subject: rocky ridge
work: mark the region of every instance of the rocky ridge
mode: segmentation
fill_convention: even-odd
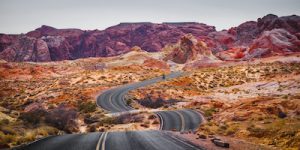
[[[254,21],[250,21],[243,23],[237,27],[233,27],[228,30],[216,31],[215,27],[200,23],[190,22],[178,22],[157,24],[148,22],[134,23],[120,23],[119,25],[113,26],[101,31],[97,30],[63,29],[58,29],[45,25],[35,30],[25,34],[15,35],[0,34],[0,58],[9,61],[34,61],[38,62],[45,61],[73,60],[74,59],[90,57],[105,57],[114,56],[130,52],[132,47],[137,46],[146,51],[151,52],[157,52],[169,46],[174,44],[183,37],[188,34],[192,35],[198,40],[203,42],[212,52],[216,56],[222,60],[248,60],[254,58],[268,57],[275,55],[284,55],[288,53],[300,52],[300,17],[295,15],[280,17],[270,14]],[[185,58],[180,63],[186,62]]]

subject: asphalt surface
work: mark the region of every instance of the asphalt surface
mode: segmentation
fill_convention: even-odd
[[[69,134],[58,136],[54,136],[46,138],[43,139],[32,143],[24,147],[16,148],[19,150],[19,149],[26,150],[95,150],[99,139],[102,133],[98,132],[93,132],[95,133],[81,134]]]
[[[161,131],[156,131],[138,131],[116,132],[109,132],[99,133],[99,132],[84,134],[71,134],[46,138],[37,142],[32,143],[25,147],[18,149],[27,150],[201,150],[201,148],[188,142],[176,137],[170,133],[165,132]]]
[[[165,132],[159,131],[129,131],[127,132],[116,132],[108,133],[106,139],[105,146],[100,150],[195,150],[200,149],[200,148],[187,142],[177,138]]]
[[[161,130],[183,131],[192,131],[196,130],[202,121],[202,119],[199,113],[192,110],[187,109],[185,110],[167,111],[160,111],[155,113],[159,116],[161,124]]]
[[[97,105],[108,111],[112,113],[123,112],[131,110],[133,110],[134,109],[127,105],[124,99],[124,97],[128,91],[141,87],[149,85],[154,83],[173,78],[179,77],[182,73],[178,72],[175,72],[168,75],[166,75],[166,79],[163,79],[162,76],[136,83],[129,84],[116,88],[108,90],[102,93],[97,99]]]
[[[17,149],[32,150],[191,150],[202,149],[199,147],[191,144],[187,141],[185,141],[176,137],[170,133],[162,130],[173,130],[180,131],[195,130],[200,124],[202,120],[201,119],[200,114],[192,110],[177,110],[175,111],[163,111],[155,112],[160,119],[161,123],[161,130],[155,131],[134,131],[112,132],[96,132],[84,134],[69,134],[49,137],[29,144],[24,147],[20,147]],[[158,82],[164,80],[162,77],[158,77],[152,79],[137,83],[130,84],[110,90],[108,90],[102,94],[97,99],[97,105],[112,113],[125,112],[133,109],[125,103],[124,98],[125,94],[130,90]],[[166,79],[174,78],[180,76],[182,73],[177,72],[166,76]]]

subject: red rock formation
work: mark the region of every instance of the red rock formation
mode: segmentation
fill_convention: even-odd
[[[0,34],[0,52],[1,52],[9,46],[11,45],[17,40],[18,36],[19,35],[10,35]]]
[[[171,52],[166,56],[165,60],[170,60],[176,63],[183,64],[191,62],[197,60],[197,61],[202,60],[209,60],[216,59],[209,48],[207,46],[204,42],[200,41],[197,40],[193,35],[189,34],[184,36],[178,41],[178,43],[170,47],[172,49],[168,50]]]
[[[234,48],[224,51],[217,53],[216,56],[222,60],[236,60],[244,58],[247,52],[247,49],[244,47],[234,47]]]
[[[300,17],[295,15],[282,17],[278,17],[270,14],[262,18],[260,18],[255,22],[247,22],[235,28],[231,28],[229,31],[215,32],[209,33],[209,37],[213,38],[213,40],[216,40],[215,44],[211,46],[214,52],[219,52],[215,55],[224,60],[245,60],[253,58],[265,57],[275,55],[283,55],[287,53],[295,52],[299,52],[300,26]],[[230,39],[228,43],[228,39]]]
[[[45,41],[43,41],[43,40],[25,36],[21,36],[17,38],[11,46],[9,46],[0,53],[0,59],[3,59],[9,61],[15,61],[19,62],[24,61],[37,61],[41,62],[46,61],[51,61],[50,56],[49,50],[47,45]]]
[[[286,30],[284,29],[274,29],[272,30],[263,32],[261,36],[257,39],[255,39],[253,43],[250,47],[247,58],[248,57],[253,57],[257,58],[270,56],[286,54],[294,52],[300,52],[300,40],[294,35],[293,35]]]
[[[111,56],[119,55],[130,51],[131,47],[138,46],[147,51],[152,52],[160,51],[166,44],[174,43],[182,36],[188,33],[191,33],[196,36],[206,36],[211,32],[215,31],[214,27],[198,23],[165,23],[161,24],[145,23],[121,23],[120,25],[114,26],[102,31],[97,30],[89,31],[84,31],[77,29],[58,29],[47,26],[43,26],[33,31],[27,33],[26,36],[40,40],[42,40],[46,42],[50,52],[51,60],[61,60],[83,58],[88,57]],[[17,42],[17,40],[4,40],[9,39],[10,35],[0,35],[0,43],[1,45],[0,50],[2,51]],[[21,61],[41,61],[38,59],[30,59],[14,58],[19,56],[12,53],[6,52],[0,54],[3,59],[10,61],[20,60]],[[20,49],[26,50],[25,47]],[[18,51],[19,54],[24,52]]]
[[[252,55],[255,48],[257,52],[263,49],[269,49],[261,44],[267,42],[266,38],[259,38],[267,31],[271,31],[275,29],[285,29],[290,34],[277,33],[287,38],[292,36],[300,40],[300,17],[295,15],[282,17],[278,17],[275,15],[268,15],[258,19],[257,22],[253,21],[249,21],[242,24],[237,27],[230,28],[229,30],[215,31],[214,27],[199,23],[168,23],[156,24],[144,22],[145,23],[122,23],[102,31],[97,30],[89,31],[85,31],[77,29],[58,29],[47,26],[43,26],[22,36],[33,41],[40,41],[39,45],[45,41],[50,55],[50,59],[45,56],[38,56],[39,53],[30,54],[31,52],[25,44],[20,44],[19,35],[8,35],[0,34],[0,58],[10,61],[42,61],[74,59],[89,57],[100,57],[113,56],[129,52],[132,47],[137,46],[149,52],[155,52],[160,50],[167,45],[175,43],[184,35],[191,34],[201,41],[204,41],[214,54],[221,53],[217,54],[221,59],[228,60],[245,59]],[[287,49],[294,49],[298,46],[296,42],[289,41],[291,45],[280,45],[281,49],[284,49],[283,46],[288,46]],[[183,53],[178,53],[179,60],[183,60],[181,63],[185,62]],[[288,51],[285,50],[275,51],[284,53]],[[251,51],[245,51],[243,50],[251,47]],[[42,54],[45,54],[47,48],[44,48]],[[270,46],[275,44],[265,44]],[[260,49],[254,47],[264,47]],[[248,56],[247,52],[252,52]],[[244,55],[248,57],[240,58]],[[28,56],[24,57],[25,52]],[[269,57],[273,51],[270,51]],[[263,40],[262,42],[258,40]]]
[[[265,31],[269,31],[273,29],[277,29],[282,28],[286,30],[292,34],[295,34],[300,32],[300,17],[295,15],[289,16],[279,17],[275,15],[270,14],[263,17],[264,18],[259,18],[257,21],[257,27],[259,32],[261,33]]]

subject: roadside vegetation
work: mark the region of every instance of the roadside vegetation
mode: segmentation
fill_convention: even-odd
[[[175,109],[183,107],[197,110],[205,116],[207,122],[198,129],[197,134],[204,136],[218,136],[242,139],[258,144],[262,144],[281,149],[298,149],[300,144],[300,111],[300,65],[299,61],[291,61],[287,62],[275,61],[262,61],[257,63],[233,65],[228,66],[205,68],[197,69],[189,72],[185,76],[134,90],[130,92],[130,96],[135,98],[140,104],[152,94],[151,100],[154,101],[158,100],[166,102],[170,99],[178,99],[183,100],[179,103],[175,103],[170,107],[160,107],[163,109]],[[151,108],[151,106],[143,105],[139,106]]]

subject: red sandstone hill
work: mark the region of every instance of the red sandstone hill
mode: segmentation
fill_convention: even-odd
[[[155,52],[159,51],[167,45],[174,44],[182,37],[187,34],[193,35],[196,39],[205,43],[212,53],[222,60],[245,60],[253,58],[265,57],[300,51],[300,46],[299,42],[300,36],[300,17],[295,15],[282,17],[274,15],[268,15],[255,21],[250,21],[243,23],[237,27],[230,28],[230,30],[216,31],[214,27],[199,23],[186,22],[178,23],[169,23],[155,24],[146,22],[138,23],[122,23],[118,25],[110,27],[104,30],[91,30],[87,31],[76,29],[58,29],[47,26],[43,26],[26,34],[16,35],[12,35],[0,34],[0,58],[9,61],[52,61],[73,59],[91,57],[102,57],[113,56],[129,52],[132,47],[137,46],[149,52]]]
[[[210,33],[206,41],[208,42],[215,41],[211,46],[214,51],[219,53],[216,54],[220,59],[225,60],[247,60],[247,59],[264,57],[276,55],[282,55],[287,53],[296,52],[300,52],[300,17],[295,15],[282,17],[278,17],[270,14],[262,18],[260,18],[255,22],[248,22],[244,23],[237,27],[232,28],[227,31],[215,32]]]
[[[85,31],[77,29],[58,29],[47,26],[43,26],[24,35],[6,35],[4,34],[0,35],[0,59],[4,59],[8,61],[51,61],[82,58],[88,57],[113,56],[128,52],[133,46],[138,46],[147,51],[152,52],[160,51],[166,44],[175,43],[182,36],[188,33],[190,33],[198,37],[206,36],[211,32],[215,31],[215,27],[197,23],[165,23],[161,24],[145,23],[122,23],[120,24],[106,29],[102,31],[97,30],[89,31]],[[43,51],[46,55],[40,56],[44,58],[37,58],[37,54],[40,49],[40,47],[34,43],[38,41],[46,42],[46,46]],[[21,42],[25,39],[29,42]]]

